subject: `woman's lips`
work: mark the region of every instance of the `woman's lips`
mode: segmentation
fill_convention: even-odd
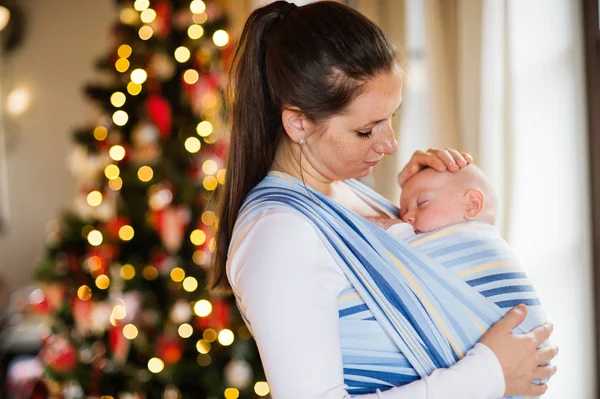
[[[366,164],[370,166],[374,166],[378,164],[380,160],[376,160],[378,161],[365,162]]]

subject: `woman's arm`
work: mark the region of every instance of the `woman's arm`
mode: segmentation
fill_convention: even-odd
[[[229,277],[240,301],[239,305],[248,320],[259,350],[274,399],[341,399],[350,397],[345,388],[340,343],[337,296],[349,283],[309,223],[299,216],[291,213],[279,212],[264,216],[253,225],[246,227],[247,235],[237,242],[229,264]],[[376,394],[357,396],[363,399],[412,399],[497,398],[503,396],[505,388],[502,369],[494,353],[483,344],[478,344],[466,357],[450,368],[437,370],[432,375],[407,385]]]

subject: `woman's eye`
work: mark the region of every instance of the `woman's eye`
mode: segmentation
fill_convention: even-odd
[[[371,138],[373,131],[371,130],[372,131],[365,132],[357,131],[359,138],[363,139],[367,139]]]

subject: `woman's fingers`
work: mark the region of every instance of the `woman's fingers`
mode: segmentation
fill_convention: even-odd
[[[456,150],[450,148],[446,148],[446,151],[451,155],[454,160],[454,161],[459,167],[463,167],[467,165],[468,164],[466,160],[461,153]]]
[[[434,155],[440,159],[443,163],[446,169],[450,171],[455,171],[459,169],[459,168],[454,158],[447,149],[436,149],[430,148],[427,152]]]
[[[554,375],[557,371],[557,367],[553,365],[548,365],[550,366],[538,366],[535,371],[534,370],[533,376],[535,380],[542,380],[547,379]]]
[[[532,330],[528,335],[532,337],[535,341],[536,347],[544,343],[550,336],[553,330],[553,325],[550,323],[544,323],[544,324]]]
[[[473,162],[472,156],[467,153],[461,153],[456,150],[450,148],[442,149],[429,148],[426,152],[422,151],[416,151],[406,165],[398,175],[398,183],[401,188],[409,179],[421,170],[428,167],[440,172],[448,171],[455,172]]]
[[[548,363],[554,358],[557,356],[559,350],[557,346],[547,346],[549,347],[545,347],[537,349],[538,364],[543,364]]]
[[[468,165],[469,164],[473,162],[473,159],[471,155],[463,152],[461,154],[466,161]]]

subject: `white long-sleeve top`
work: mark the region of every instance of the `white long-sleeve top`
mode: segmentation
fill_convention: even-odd
[[[227,272],[241,310],[257,343],[273,399],[334,399],[351,398],[345,389],[340,339],[337,296],[350,283],[329,252],[310,223],[297,214],[282,210],[267,211],[245,226],[232,244],[227,266]],[[491,350],[483,344],[477,344],[465,357],[450,368],[437,370],[431,375],[406,385],[373,394],[354,396],[363,399],[494,399],[502,397],[505,389],[504,378],[500,364]]]

